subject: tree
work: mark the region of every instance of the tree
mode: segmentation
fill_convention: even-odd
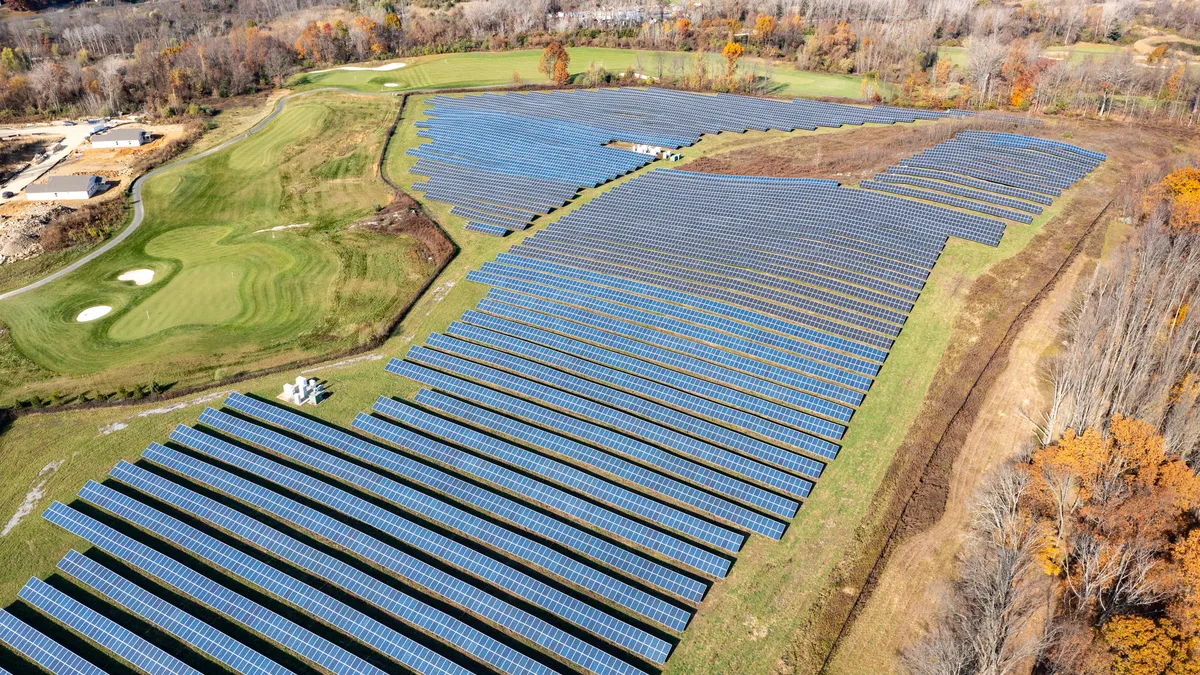
[[[1147,192],[1145,204],[1148,211],[1158,208],[1165,209],[1169,214],[1168,221],[1171,227],[1177,230],[1190,230],[1200,224],[1200,169],[1191,166],[1181,168],[1167,175]]]
[[[568,68],[568,64],[567,60],[560,59],[555,63],[553,75],[553,81],[560,86],[564,86],[570,84],[571,80],[571,76]]]
[[[1168,44],[1164,42],[1153,49],[1147,56],[1147,63],[1152,64],[1161,62],[1164,58],[1168,49]]]
[[[569,70],[570,56],[560,42],[555,41],[550,43],[543,51],[538,67],[538,71],[557,83],[562,84],[566,83],[559,79],[561,75],[558,64],[562,63],[562,70],[568,73],[567,79],[569,82]]]
[[[725,46],[721,52],[727,63],[726,68],[726,78],[732,80],[737,67],[737,63],[744,54],[744,48],[738,43],[731,40]]]
[[[756,19],[753,32],[756,38],[761,42],[768,40],[772,36],[777,24],[775,16],[764,14],[759,14]]]
[[[1136,616],[1122,616],[1114,618],[1105,624],[1100,632],[1113,658],[1110,672],[1114,675],[1200,675],[1200,638],[1182,631],[1168,619],[1153,620]]]

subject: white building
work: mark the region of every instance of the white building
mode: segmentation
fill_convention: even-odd
[[[121,127],[95,134],[91,138],[92,147],[99,148],[134,147],[142,145],[149,141],[148,133],[141,129]]]
[[[52,176],[43,184],[31,184],[26,187],[25,192],[27,200],[87,200],[103,188],[104,182],[98,175],[78,175],[76,176]]]

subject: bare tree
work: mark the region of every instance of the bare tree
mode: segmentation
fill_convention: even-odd
[[[982,105],[986,105],[990,100],[993,82],[1000,72],[1007,53],[1007,48],[995,33],[984,36],[972,36],[968,44],[968,70],[970,79],[978,94],[978,102]]]
[[[959,579],[950,609],[938,620],[927,639],[902,657],[910,675],[1009,675],[1020,671],[1022,665],[1044,648],[1047,637],[1029,628],[1040,607],[1042,596],[1036,580],[1037,552],[1044,532],[1021,512],[1021,501],[1029,486],[1029,475],[1009,465],[996,474],[983,488],[973,511],[972,524],[959,565]]]

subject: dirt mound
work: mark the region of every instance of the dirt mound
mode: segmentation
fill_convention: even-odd
[[[397,192],[392,202],[372,216],[359,221],[354,225],[379,232],[391,234],[405,234],[413,237],[420,244],[413,249],[413,255],[420,261],[440,266],[454,254],[454,245],[437,225],[424,212],[417,201],[405,193]]]
[[[43,230],[54,220],[74,210],[60,205],[44,204],[32,205],[18,216],[0,215],[0,264],[31,258],[43,253],[43,247],[40,238]]]

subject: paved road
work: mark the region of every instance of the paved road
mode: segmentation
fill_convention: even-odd
[[[205,151],[160,166],[137,178],[133,183],[131,188],[134,210],[133,220],[122,232],[99,247],[67,266],[23,287],[0,294],[0,301],[13,297],[48,284],[80,268],[119,245],[125,240],[142,224],[145,214],[142,196],[142,187],[146,179],[172,168],[190,163],[220,151],[258,132],[282,112],[287,102],[298,97],[320,92],[335,91],[359,95],[377,95],[397,96],[392,92],[360,92],[337,88],[321,88],[294,93],[279,99],[271,112],[251,128]]]

